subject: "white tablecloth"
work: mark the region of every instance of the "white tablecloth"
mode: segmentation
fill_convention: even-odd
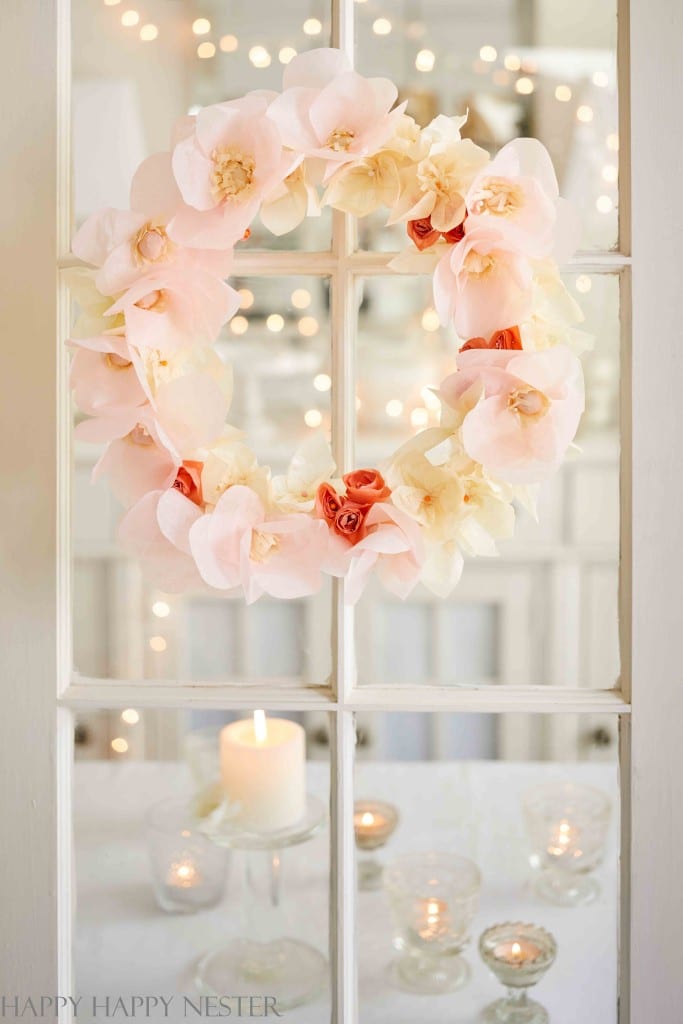
[[[617,942],[618,824],[614,820],[608,854],[598,874],[603,893],[594,905],[574,909],[550,907],[531,892],[519,797],[529,785],[556,777],[594,784],[617,798],[616,769],[611,766],[457,762],[449,763],[358,764],[356,797],[387,799],[400,807],[401,823],[383,857],[414,850],[452,850],[472,857],[482,869],[483,881],[480,909],[473,927],[473,942],[466,955],[473,973],[467,986],[454,994],[431,997],[409,995],[392,989],[385,976],[392,954],[392,925],[384,893],[359,893],[359,1024],[475,1024],[482,1007],[502,993],[476,953],[476,940],[486,925],[507,920],[534,921],[549,929],[559,942],[558,960],[535,993],[549,1010],[553,1024],[615,1024],[617,1017]],[[186,994],[194,997],[193,970],[199,955],[239,932],[241,886],[240,855],[234,853],[223,906],[193,915],[167,915],[157,908],[153,898],[143,825],[144,812],[154,801],[190,790],[189,775],[182,764],[130,763],[80,763],[75,770],[74,818],[77,872],[76,991],[87,995]],[[284,854],[284,889],[289,935],[305,939],[322,950],[327,949],[329,837],[327,832]],[[284,1013],[285,1024],[325,1024],[329,1019],[329,995],[311,1005]],[[329,777],[327,764],[308,765],[309,791],[327,798]],[[183,1014],[179,1008],[166,1019],[179,1023]]]

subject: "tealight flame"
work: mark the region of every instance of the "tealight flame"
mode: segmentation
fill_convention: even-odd
[[[263,743],[267,738],[267,725],[265,711],[263,710],[255,710],[253,714],[254,729],[256,741],[259,743]]]
[[[428,921],[430,924],[438,922],[440,909],[438,901],[433,900],[429,900],[427,905],[427,909]]]
[[[511,952],[513,957],[519,957],[521,953],[521,945],[517,942],[512,942]]]
[[[374,815],[370,812],[367,811],[362,814],[361,819],[361,824],[365,826],[371,826],[374,822]]]

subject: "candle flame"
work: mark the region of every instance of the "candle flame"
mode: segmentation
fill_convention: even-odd
[[[255,710],[253,714],[254,729],[256,741],[259,743],[263,743],[267,738],[267,725],[265,711],[263,710]]]
[[[365,826],[371,826],[374,822],[374,815],[370,812],[367,811],[362,814],[361,819],[361,824]]]
[[[511,947],[512,957],[519,957],[521,953],[521,945],[517,942],[513,942]]]
[[[439,912],[439,902],[430,900],[427,905],[427,913],[430,918],[434,917],[438,920]]]

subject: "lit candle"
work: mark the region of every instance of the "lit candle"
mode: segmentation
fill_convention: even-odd
[[[356,843],[360,850],[372,850],[384,845],[393,832],[397,824],[398,816],[395,808],[388,804],[368,801],[361,801],[356,804],[354,811],[354,828]]]
[[[167,879],[167,883],[170,887],[178,889],[190,889],[196,887],[201,881],[201,876],[194,862],[188,858],[177,862],[171,863]]]
[[[578,835],[567,820],[563,819],[559,824],[556,832],[553,833],[548,846],[548,854],[553,857],[558,858],[563,857],[570,852],[576,857],[575,845]]]
[[[533,962],[539,957],[541,950],[537,944],[520,936],[518,940],[503,942],[496,945],[492,951],[495,958],[511,966],[523,966]]]
[[[255,711],[253,718],[232,723],[221,730],[221,768],[223,789],[229,802],[240,806],[235,820],[243,828],[257,832],[277,831],[292,826],[304,817],[306,805],[305,774],[305,733],[301,726],[289,720],[273,718],[266,720],[265,711]]]
[[[450,931],[450,921],[448,911],[448,904],[442,900],[434,897],[418,900],[418,920],[416,932],[419,938],[428,943],[438,941],[448,935]]]

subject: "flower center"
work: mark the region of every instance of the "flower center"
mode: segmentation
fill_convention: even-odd
[[[131,361],[124,358],[115,353],[106,353],[105,360],[106,364],[112,369],[118,370],[121,369],[126,369],[132,365]]]
[[[170,253],[171,245],[164,227],[148,222],[139,231],[133,243],[133,257],[138,267],[148,263],[153,263],[167,258]]]
[[[502,178],[490,177],[483,180],[472,199],[472,209],[475,214],[491,214],[497,216],[511,216],[520,210],[524,204],[524,195],[523,190],[512,182]]]
[[[489,273],[495,265],[495,257],[491,254],[485,254],[470,250],[465,257],[463,264],[463,268],[468,275],[476,277],[482,277]]]
[[[262,564],[267,562],[270,558],[280,547],[280,540],[276,535],[255,529],[252,531],[249,560]]]
[[[325,144],[326,147],[336,152],[344,151],[348,151],[352,142],[355,137],[355,132],[344,128],[338,128],[331,132]]]
[[[127,435],[129,440],[133,443],[140,446],[149,446],[154,444],[154,439],[147,429],[141,424],[137,424],[129,434]]]
[[[508,408],[531,420],[540,420],[548,411],[550,407],[550,401],[544,393],[529,386],[523,386],[508,394]]]
[[[255,162],[254,157],[221,145],[212,152],[213,170],[210,177],[212,194],[219,201],[225,201],[235,199],[242,194],[251,190],[254,178]]]

